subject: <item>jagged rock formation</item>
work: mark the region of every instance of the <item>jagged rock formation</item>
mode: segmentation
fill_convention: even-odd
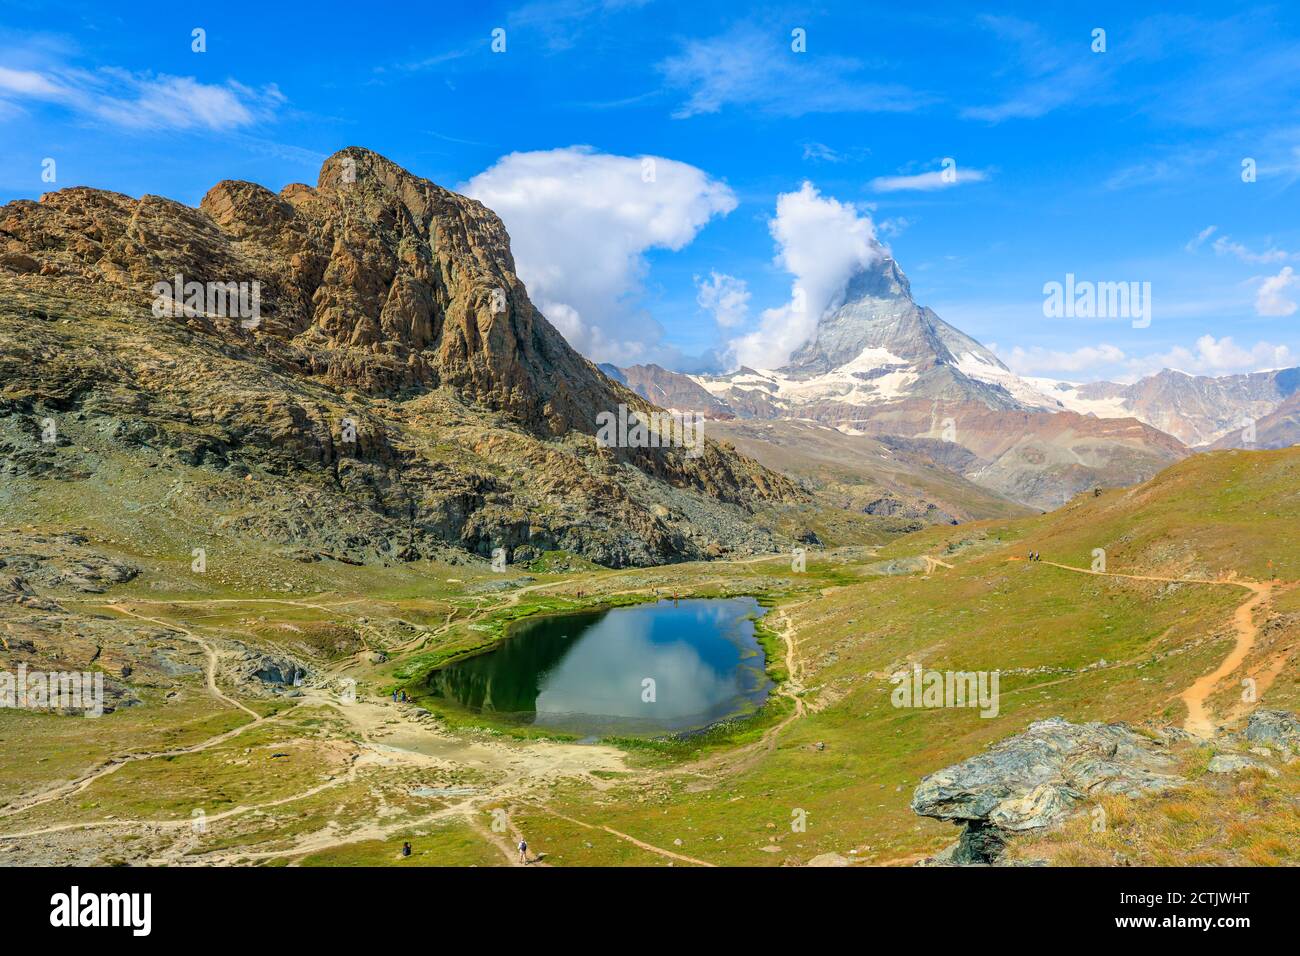
[[[1165,744],[1135,732],[1123,724],[1072,724],[1059,717],[1033,723],[1026,731],[996,744],[986,752],[924,777],[915,790],[910,807],[918,814],[961,824],[965,828],[951,861],[957,863],[989,863],[999,855],[1009,832],[1045,827],[1064,818],[1088,797],[1103,794],[1142,795],[1165,792],[1182,784]]]
[[[481,204],[443,189],[364,149],[348,148],[326,160],[315,188],[295,183],[276,193],[246,182],[220,182],[195,209],[167,199],[74,188],[0,207],[0,464],[16,514],[26,513],[20,482],[54,479],[98,489],[111,476],[151,483],[163,468],[170,476],[162,511],[184,510],[191,525],[266,540],[306,560],[394,561],[432,556],[449,544],[485,556],[497,547],[524,561],[546,550],[572,550],[604,564],[647,563],[780,547],[778,538],[753,522],[752,505],[806,500],[789,481],[708,440],[699,450],[596,447],[597,414],[621,406],[648,413],[652,406],[580,357],[534,307],[514,272],[508,237],[498,217]],[[257,317],[231,309],[238,283],[257,284]],[[209,293],[190,302],[188,288],[161,295],[156,286],[178,277]],[[173,307],[177,293],[191,309]]]
[[[981,402],[991,408],[1022,408],[1025,404],[997,378],[1013,384],[1016,378],[993,353],[912,299],[910,282],[892,257],[885,257],[853,276],[846,289],[844,303],[821,318],[808,342],[795,351],[781,373],[800,383],[845,371],[862,383],[849,393],[852,402],[909,397]]]
[[[851,277],[841,304],[821,317],[810,339],[793,353],[788,363],[777,371],[743,368],[723,377],[692,376],[712,394],[745,414],[755,414],[768,404],[774,409],[835,423],[868,417],[871,409],[911,399],[980,404],[992,410],[1059,409],[1033,386],[1016,376],[988,349],[913,300],[910,283],[893,257],[883,256]]]
[[[11,202],[0,215],[0,236],[10,248],[40,263],[40,274],[128,301],[150,301],[149,287],[179,274],[188,282],[260,282],[262,321],[247,339],[290,340],[305,371],[335,387],[388,395],[419,387],[450,385],[467,399],[507,413],[537,431],[551,435],[594,430],[593,411],[627,399],[578,355],[533,307],[515,273],[508,238],[501,220],[483,205],[413,175],[371,151],[349,147],[324,162],[317,187],[293,184],[277,195],[256,184],[227,180],[210,189],[197,210],[154,195],[139,199],[85,188],[64,189],[35,202]],[[238,338],[236,324],[203,314],[190,320],[201,331]]]

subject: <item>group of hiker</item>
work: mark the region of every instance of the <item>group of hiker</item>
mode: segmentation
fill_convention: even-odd
[[[519,861],[521,865],[527,865],[528,861],[527,852],[528,846],[525,840],[521,838],[517,846],[519,857]],[[410,857],[412,853],[412,847],[410,842],[404,842],[402,847],[401,854],[402,857]]]
[[[1032,562],[1035,561],[1040,561],[1041,559],[1040,553],[1035,551],[1031,551],[1028,556],[1028,560]]]
[[[393,702],[407,703],[410,699],[404,690],[400,690],[394,689],[392,693],[392,698]]]

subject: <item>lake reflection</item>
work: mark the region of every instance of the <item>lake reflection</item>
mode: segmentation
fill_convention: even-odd
[[[764,701],[772,685],[764,672],[764,655],[754,636],[753,617],[764,613],[753,598],[683,600],[580,614],[546,617],[520,623],[498,649],[448,666],[430,675],[430,692],[476,710],[565,732],[586,734],[682,732],[701,728],[722,719],[750,712]]]

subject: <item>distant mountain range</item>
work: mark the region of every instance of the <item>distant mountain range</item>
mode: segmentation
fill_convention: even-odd
[[[1300,369],[1211,378],[1167,370],[1127,386],[1108,382],[1080,384],[1017,375],[985,347],[912,299],[910,284],[895,260],[885,255],[849,280],[843,303],[822,317],[812,337],[778,370],[743,367],[725,375],[683,375],[652,365],[602,369],[651,401],[673,408],[698,410],[718,419],[794,419],[823,423],[850,435],[888,436],[924,444],[948,442],[970,453],[954,467],[964,477],[1013,500],[1044,509],[1058,506],[1084,488],[1134,484],[1189,453],[1192,446],[1225,445],[1251,437],[1247,427],[1253,420],[1255,447],[1291,445],[1297,432],[1295,403],[1287,404],[1300,387]],[[763,461],[759,446],[747,447]]]
[[[1167,369],[1128,385],[1105,382],[1075,384],[1037,379],[1030,380],[1071,410],[1106,417],[1132,416],[1161,429],[1191,446],[1208,445],[1230,437],[1233,432],[1246,430],[1253,421],[1258,434],[1258,422],[1270,415],[1300,388],[1300,368],[1215,377],[1190,375],[1184,372]],[[1282,447],[1291,443],[1259,445],[1259,447]]]

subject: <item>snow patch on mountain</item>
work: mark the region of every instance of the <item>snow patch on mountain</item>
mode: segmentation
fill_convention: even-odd
[[[733,391],[760,391],[768,398],[782,405],[797,405],[828,401],[856,404],[874,404],[896,400],[906,396],[908,388],[918,377],[911,363],[883,348],[866,347],[852,360],[828,373],[805,378],[795,378],[786,370],[742,369],[728,376],[718,378],[696,375],[690,377],[716,397],[724,399]]]
[[[1122,394],[1099,390],[1098,386],[1111,386],[1116,389],[1122,388],[1111,383],[1086,384],[1041,377],[1021,377],[1025,382],[1033,387],[1059,409],[1102,418],[1117,418],[1136,417],[1127,405]]]
[[[990,362],[991,354],[986,352],[966,352],[959,357],[956,366],[962,373],[976,380],[1002,387],[1018,401],[1029,407],[1055,411],[1060,409],[1061,403],[1036,383],[1018,375],[996,360]]]

